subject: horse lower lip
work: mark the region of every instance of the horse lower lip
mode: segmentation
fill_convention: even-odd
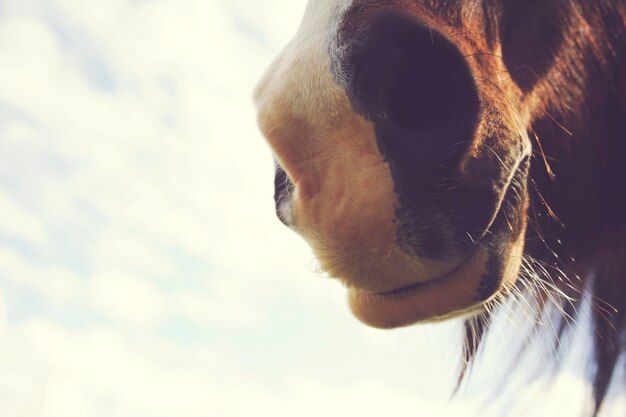
[[[474,295],[486,270],[490,252],[484,247],[479,245],[454,271],[439,278],[425,283],[402,288],[391,292],[375,293],[354,289],[348,290],[348,299],[350,307],[357,318],[371,326],[381,328],[390,328],[404,326],[418,322],[438,320],[475,309],[481,302],[474,299]]]

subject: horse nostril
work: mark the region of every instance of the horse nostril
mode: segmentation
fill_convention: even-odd
[[[294,190],[293,184],[289,179],[285,171],[276,163],[275,170],[275,178],[274,182],[275,190],[274,197],[276,214],[280,221],[287,226],[291,226],[293,223],[293,209],[291,199],[291,195]]]
[[[404,16],[392,14],[381,16],[359,35],[350,39],[339,40],[341,49],[347,52],[339,64],[354,109],[375,121],[385,121],[403,129],[414,131],[427,131],[442,128],[472,125],[477,116],[478,108],[478,96],[468,66],[458,49],[441,34]]]

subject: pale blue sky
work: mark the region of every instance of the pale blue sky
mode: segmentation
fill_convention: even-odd
[[[457,362],[457,323],[414,327],[391,332],[368,329],[349,315],[341,286],[315,274],[314,258],[303,242],[274,219],[272,157],[256,127],[250,92],[266,66],[297,28],[305,3],[300,0],[104,0],[5,0],[0,3],[0,332],[0,415],[53,417],[126,416],[270,416],[277,417],[335,415],[457,416],[486,415],[479,411],[480,383],[460,402],[445,405]],[[571,372],[559,380],[578,397],[589,389]],[[528,395],[543,389],[540,381],[528,387]],[[487,363],[487,369],[501,370],[501,363]],[[494,344],[495,353],[507,347]]]

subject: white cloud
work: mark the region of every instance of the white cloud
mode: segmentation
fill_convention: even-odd
[[[100,415],[117,416],[200,416],[213,415],[222,417],[248,415],[287,417],[295,415],[310,416],[354,412],[366,417],[386,412],[408,416],[423,412],[433,416],[449,416],[466,415],[459,407],[449,407],[443,415],[441,405],[423,398],[411,389],[400,389],[375,380],[344,382],[321,380],[295,369],[287,374],[269,374],[274,383],[268,384],[265,376],[252,374],[242,367],[241,359],[227,346],[181,346],[144,334],[129,333],[112,326],[94,326],[80,330],[71,330],[46,319],[31,319],[17,326],[1,329],[10,339],[0,347],[0,393],[12,392],[11,401],[3,402],[1,408],[8,415],[26,415],[80,417]]]
[[[149,239],[127,230],[110,227],[98,235],[88,251],[89,262],[102,268],[122,268],[134,271],[142,275],[157,278],[174,276],[177,272],[175,261],[161,251],[155,243]]]
[[[44,268],[32,265],[23,255],[16,251],[5,247],[0,247],[0,273],[6,280],[10,280],[15,284],[37,291],[44,296],[49,305],[56,307],[60,307],[69,303],[75,302],[82,292],[83,283],[77,275],[69,268],[56,266]]]
[[[0,217],[0,234],[4,234],[12,238],[20,239],[28,243],[37,244],[44,244],[48,238],[47,232],[43,223],[39,217],[29,211],[28,208],[21,206],[9,195],[0,187],[0,207],[2,207],[2,214]]]
[[[99,271],[89,279],[89,299],[97,310],[108,316],[127,322],[135,326],[153,326],[162,318],[163,306],[164,301],[161,292],[146,280],[130,274],[125,271],[115,269]]]

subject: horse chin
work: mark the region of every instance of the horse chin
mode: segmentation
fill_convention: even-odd
[[[486,246],[480,245],[451,272],[432,280],[385,292],[372,292],[354,288],[348,289],[348,303],[353,314],[362,322],[372,327],[385,329],[406,326],[411,324],[446,320],[455,317],[473,315],[483,311],[493,299],[508,292],[515,282],[520,268],[523,249],[523,237],[519,239],[505,250],[506,257],[499,256]]]

